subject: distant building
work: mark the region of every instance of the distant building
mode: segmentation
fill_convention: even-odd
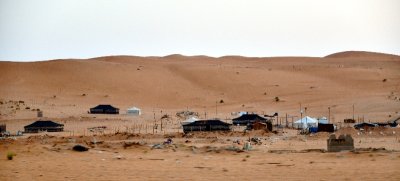
[[[99,105],[93,108],[90,108],[90,113],[93,114],[119,114],[119,109],[114,107],[110,105]]]
[[[52,121],[48,120],[49,121],[37,121],[31,124],[24,127],[25,131],[25,133],[37,133],[41,131],[54,132],[62,132],[64,129],[64,125],[62,124],[56,123]]]
[[[271,121],[267,119],[256,114],[244,114],[240,116],[240,117],[232,119],[233,124],[236,125],[247,125],[252,124],[256,122],[266,123]]]
[[[222,120],[215,119],[213,120],[198,120],[188,124],[183,125],[183,129],[184,133],[196,131],[229,131],[231,130],[230,125],[231,127],[231,124],[220,121]]]

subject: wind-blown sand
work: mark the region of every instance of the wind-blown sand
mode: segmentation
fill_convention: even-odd
[[[5,123],[12,134],[36,120],[36,109],[42,110],[46,118],[65,124],[65,133],[51,133],[27,134],[14,140],[10,139],[0,140],[0,180],[196,180],[224,180],[228,179],[259,180],[333,180],[399,180],[400,151],[397,127],[361,133],[342,124],[344,118],[353,118],[353,106],[355,119],[376,122],[382,122],[400,115],[400,56],[367,52],[342,52],[322,57],[292,57],[254,58],[235,56],[218,57],[173,55],[162,57],[113,56],[81,60],[56,60],[26,63],[0,62],[0,124]],[[328,117],[329,106],[331,122],[338,124],[341,133],[351,133],[355,139],[356,148],[385,148],[381,149],[368,149],[359,152],[323,153],[318,149],[326,149],[327,134],[319,133],[313,136],[297,135],[297,130],[285,129],[277,134],[249,134],[235,133],[230,135],[210,134],[189,137],[181,136],[180,119],[175,116],[176,111],[188,110],[198,112],[201,118],[219,117],[228,120],[234,117],[231,112],[244,111],[266,114],[279,113],[280,120],[288,114],[290,121],[300,118],[300,106],[308,108],[305,114],[314,117]],[[254,146],[254,151],[239,152],[225,150],[237,139],[244,141],[252,136],[261,137],[264,144]],[[87,110],[99,104],[111,104],[121,109],[121,115],[88,115]],[[151,145],[165,141],[163,134],[173,134],[175,145],[162,149],[151,149]],[[142,109],[143,115],[136,117],[125,115],[125,109],[134,105]],[[76,143],[91,146],[89,152],[77,153],[70,149]],[[90,132],[87,128],[106,125],[105,133]],[[12,161],[7,161],[5,155],[10,150],[17,154]],[[160,116],[167,114],[171,117],[163,121],[164,131],[160,130]],[[124,148],[124,142],[140,142],[140,144]],[[105,142],[98,145],[89,144],[94,139]],[[154,123],[159,125],[152,136]],[[275,97],[281,99],[277,103]]]

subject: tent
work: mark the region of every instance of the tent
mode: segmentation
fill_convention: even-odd
[[[184,125],[183,124],[183,129],[184,133],[186,133],[194,131],[229,131],[231,130],[230,125],[231,127],[231,124],[220,121],[222,120],[217,119],[214,119],[210,120],[200,120]]]
[[[329,124],[329,120],[325,117],[320,117],[322,118],[318,118],[318,123],[327,124]]]
[[[186,120],[181,122],[182,125],[186,125],[194,122],[200,120],[195,117],[190,117],[190,118]]]
[[[132,115],[141,115],[141,109],[140,109],[136,107],[132,107],[127,109],[127,114]]]
[[[91,108],[90,109],[90,113],[93,114],[119,114],[119,109],[114,107],[110,105],[98,105],[98,106]]]
[[[267,119],[256,114],[244,114],[239,117],[232,119],[233,124],[236,125],[246,125],[251,124],[255,122],[259,122],[266,123],[269,121]]]
[[[64,129],[64,125],[48,120],[44,121],[40,120],[29,125],[25,126],[24,127],[26,133],[38,133],[39,131],[56,132],[62,132]]]
[[[318,125],[318,120],[314,118],[312,118],[308,116],[306,116],[301,119],[294,122],[293,125],[294,128],[303,129],[309,128],[310,127],[317,127]]]

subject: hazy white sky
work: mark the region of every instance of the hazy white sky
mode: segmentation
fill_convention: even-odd
[[[255,56],[324,56],[331,53],[347,50],[361,50],[400,54],[400,0],[394,0],[207,0],[51,0],[0,0],[0,60],[25,61],[66,58],[86,58],[109,55],[162,56],[175,53],[190,55],[197,55],[201,54],[213,56],[232,55]]]

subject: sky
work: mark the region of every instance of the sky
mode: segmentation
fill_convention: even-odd
[[[400,54],[400,0],[394,0],[206,0],[19,0],[0,0],[0,61],[34,61],[67,58],[88,58],[113,55],[161,56],[172,54],[220,56],[229,55],[237,55],[257,57],[286,56],[323,56],[340,51],[355,50]]]

